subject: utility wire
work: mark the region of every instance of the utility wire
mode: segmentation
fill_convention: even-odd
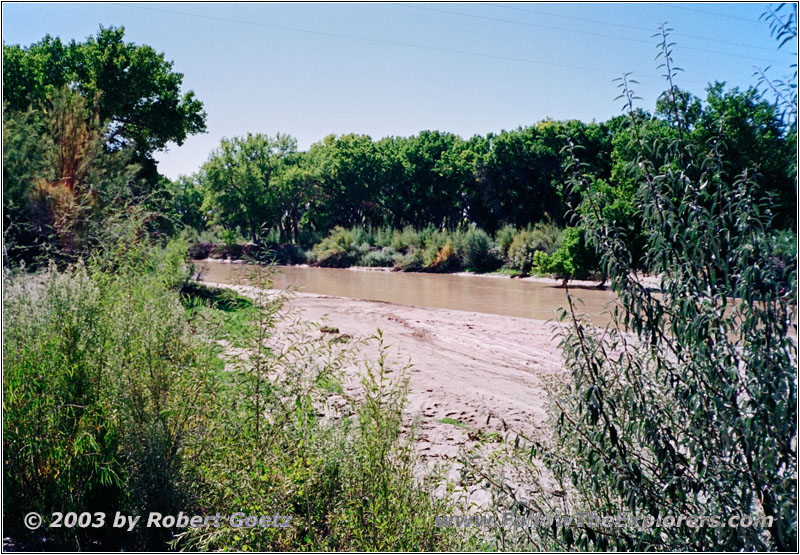
[[[625,72],[598,68],[591,66],[584,66],[546,61],[519,57],[491,54],[479,52],[431,46],[427,45],[373,38],[358,35],[335,33],[238,19],[147,7],[132,3],[116,4],[118,6],[148,11],[166,13],[186,17],[191,17],[261,27],[334,38],[341,38],[432,51],[471,56],[530,64],[573,69],[598,73],[619,77]],[[660,80],[662,76],[633,72],[628,72],[636,76],[636,80]],[[681,83],[705,86],[709,82],[686,79],[682,79]]]
[[[537,10],[520,8],[497,4],[489,4],[495,8],[510,10],[518,12],[536,14],[591,23],[643,31],[652,32],[652,29],[628,24],[616,23],[575,16],[559,14]],[[730,41],[677,32],[673,32],[672,35],[704,41],[762,50],[774,53],[776,49],[755,45],[742,43],[735,41]],[[725,15],[723,14],[712,14],[715,15]],[[754,22],[756,20],[747,20]]]
[[[553,30],[615,39],[648,44],[653,44],[646,40],[607,34],[551,26],[534,23],[523,22],[505,19],[440,9],[399,3],[395,5],[413,9],[455,15],[464,17],[505,23],[523,26]],[[682,49],[733,57],[750,59],[775,63],[784,63],[784,61],[743,55],[728,52],[681,46]]]
[[[550,66],[589,71],[618,76],[623,72],[609,70],[588,66],[573,65],[519,57],[490,54],[479,52],[447,48],[404,42],[388,40],[356,35],[336,33],[258,22],[237,19],[156,8],[146,7],[126,3],[114,5],[135,9],[172,14],[187,17],[192,17],[262,27],[335,38],[341,38],[434,51],[457,54],[476,56],[487,58]],[[640,77],[656,78],[651,75],[641,75]]]
[[[704,10],[682,6],[674,5],[673,8],[681,10],[688,11],[705,14],[730,18],[749,22],[754,23],[759,21],[758,19],[748,18],[739,16]]]

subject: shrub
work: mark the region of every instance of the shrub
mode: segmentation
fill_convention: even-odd
[[[380,336],[375,339],[377,358],[361,367],[361,394],[343,394],[344,369],[356,363],[358,351],[328,337],[339,331],[296,322],[283,327],[275,324],[292,317],[285,310],[286,295],[267,292],[269,277],[261,267],[252,281],[260,286],[252,294],[253,308],[245,313],[247,318],[227,340],[235,347],[226,355],[234,370],[227,373],[228,385],[220,390],[221,411],[216,421],[215,441],[194,460],[201,512],[209,514],[241,511],[248,515],[277,514],[293,516],[290,528],[236,529],[229,527],[187,530],[176,538],[175,547],[192,550],[253,551],[280,551],[297,549],[350,551],[383,550],[438,549],[456,545],[454,535],[435,527],[434,515],[453,511],[447,500],[433,496],[433,481],[415,476],[419,464],[409,439],[401,435],[407,390],[406,368],[395,366]],[[396,526],[399,517],[404,526]]]
[[[402,256],[395,266],[395,268],[404,271],[421,271],[424,266],[423,252],[413,248],[408,254]]]
[[[357,260],[357,254],[354,245],[354,233],[337,225],[328,236],[312,248],[316,258],[314,264],[323,267],[348,267],[354,265]]]
[[[532,268],[538,272],[551,275],[561,280],[582,279],[589,277],[598,271],[598,258],[594,249],[587,244],[584,230],[580,228],[569,227],[564,230],[562,239],[559,248],[549,255],[540,250],[535,251],[532,262]]]
[[[261,262],[289,265],[298,264],[302,264],[307,262],[307,253],[299,246],[294,244],[289,243],[285,244],[274,244],[260,253],[257,257]]]
[[[226,228],[220,232],[220,239],[224,245],[228,250],[233,250],[242,242],[241,235],[238,229],[235,230]]]
[[[209,374],[211,351],[193,335],[173,286],[182,282],[186,274],[180,263],[185,255],[185,242],[154,251],[148,256],[133,251],[127,260],[113,259],[114,274],[100,260],[88,267],[80,263],[59,274],[53,267],[36,279],[26,275],[4,276],[4,308],[8,317],[4,322],[4,429],[6,520],[16,538],[31,541],[44,538],[50,547],[74,549],[84,545],[160,549],[165,538],[157,530],[143,528],[122,539],[110,529],[42,528],[34,538],[19,525],[27,512],[101,511],[113,515],[117,510],[130,514],[186,510],[191,503],[184,453],[202,445],[206,428],[204,408],[215,391],[213,375]]]
[[[538,222],[529,233],[530,237],[530,241],[534,249],[545,252],[549,254],[553,252],[558,248],[562,241],[562,230],[552,223]]]
[[[447,241],[442,247],[438,249],[434,258],[429,264],[426,264],[426,269],[435,272],[444,272],[455,271],[461,267],[461,261],[455,252],[450,241]]]
[[[497,257],[492,250],[493,246],[491,239],[484,231],[478,228],[471,228],[464,234],[461,251],[461,256],[464,266],[476,271],[494,269],[500,266],[502,262]]]
[[[420,249],[424,247],[424,239],[420,232],[415,231],[411,226],[407,226],[401,231],[395,230],[392,235],[391,246],[396,250],[406,252],[412,247]]]
[[[545,273],[549,272],[536,267],[534,257],[537,252],[541,252],[545,254],[551,254],[560,246],[562,238],[562,231],[553,224],[539,222],[531,229],[518,231],[514,236],[508,250],[509,265],[525,273],[529,273],[533,269]],[[539,261],[546,260],[544,257],[538,256]]]
[[[521,231],[514,236],[507,252],[509,260],[509,265],[513,268],[517,269],[526,274],[530,272],[533,265],[533,258],[536,251],[529,242],[527,232]]]
[[[373,234],[374,240],[374,245],[382,248],[391,246],[393,233],[391,228],[387,226],[376,229]]]
[[[766,520],[767,526],[606,526],[602,523],[586,523],[580,528],[533,527],[514,536],[518,544],[543,550],[732,551],[795,551],[797,547],[797,258],[783,265],[769,231],[773,222],[768,203],[760,199],[752,170],[729,176],[719,139],[708,143],[708,152],[698,151],[685,142],[686,108],[672,82],[674,71],[666,29],[662,29],[662,60],[669,81],[667,123],[674,135],[649,146],[663,158],[654,164],[642,155],[640,143],[627,168],[635,177],[637,205],[641,206],[646,267],[661,277],[658,295],[639,281],[624,230],[605,218],[591,191],[585,200],[592,209],[583,213],[580,224],[589,242],[603,254],[603,266],[618,297],[609,327],[598,330],[577,314],[570,294],[560,343],[569,373],[567,381],[552,387],[549,427],[553,436],[532,444],[521,441],[520,468],[536,457],[545,462],[564,497],[536,493],[521,503],[513,487],[505,502],[529,513],[622,514],[679,522],[688,515],[715,515],[723,522],[735,514]],[[630,124],[636,134],[644,123],[640,112],[633,109],[634,96],[625,77],[622,84]],[[573,188],[590,191],[572,146]],[[541,489],[541,468],[530,468],[526,491]]]
[[[509,248],[513,240],[516,233],[515,227],[511,225],[505,225],[496,232],[495,241],[504,256],[508,255]]]
[[[371,251],[361,258],[361,264],[368,267],[392,267],[400,260],[401,256],[392,247],[384,247],[383,249]]]

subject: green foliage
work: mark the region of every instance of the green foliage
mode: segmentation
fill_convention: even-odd
[[[123,42],[124,28],[101,28],[96,36],[91,36],[81,43],[74,41],[64,45],[60,39],[49,36],[27,47],[3,45],[3,99],[12,110],[21,111],[44,102],[55,92],[66,85],[77,83],[82,93],[88,98],[99,96],[99,119],[112,122],[109,140],[120,148],[130,143],[134,144],[138,154],[148,156],[154,151],[162,149],[171,141],[181,145],[188,135],[205,131],[205,115],[202,106],[191,91],[181,95],[182,74],[172,71],[172,64],[149,46]]]
[[[567,227],[564,231],[558,248],[547,256],[544,251],[537,251],[534,255],[531,266],[538,272],[551,275],[561,280],[578,279],[584,279],[596,273],[598,266],[598,257],[594,248],[587,244],[584,228]]]
[[[494,248],[494,244],[486,232],[478,228],[473,227],[465,232],[459,248],[459,254],[464,266],[469,269],[476,271],[490,271],[495,269],[502,265],[502,260]]]
[[[87,265],[77,264],[60,273],[53,268],[38,276],[5,275],[3,306],[10,318],[4,322],[4,507],[12,536],[24,544],[73,549],[88,545],[111,550],[158,550],[170,545],[184,549],[261,550],[384,550],[441,549],[458,545],[453,533],[434,527],[434,515],[453,511],[448,501],[432,494],[438,475],[421,477],[411,437],[403,432],[407,386],[406,369],[393,363],[381,339],[376,339],[376,363],[364,363],[360,392],[345,386],[344,370],[359,362],[358,341],[351,346],[338,331],[299,322],[285,309],[286,294],[270,292],[269,269],[259,268],[249,281],[257,287],[249,298],[187,281],[186,243],[173,243],[162,249],[131,247],[131,230],[120,230],[119,239]],[[29,510],[48,515],[55,510],[175,514],[279,514],[293,517],[289,528],[161,530],[138,526],[135,532],[119,535],[111,527],[44,529],[32,536],[20,523]]]
[[[401,255],[391,247],[384,247],[379,250],[373,250],[364,255],[360,262],[363,266],[372,267],[394,267],[399,262]]]
[[[179,176],[175,181],[165,180],[164,187],[170,199],[170,213],[164,215],[172,218],[183,227],[187,227],[199,232],[205,229],[207,217],[202,208],[204,193],[196,176]]]
[[[570,295],[560,342],[570,378],[552,388],[550,438],[525,446],[524,461],[534,457],[544,462],[564,496],[534,495],[524,503],[523,511],[614,515],[626,513],[642,517],[701,515],[769,517],[769,527],[719,526],[608,527],[597,523],[577,528],[534,528],[514,541],[548,550],[797,550],[797,314],[797,254],[785,251],[771,232],[772,211],[758,190],[753,171],[746,169],[738,175],[728,175],[721,138],[708,144],[706,151],[695,149],[685,131],[692,115],[674,101],[668,121],[671,131],[647,146],[663,158],[652,164],[641,150],[629,160],[642,215],[644,265],[660,277],[660,292],[655,293],[638,279],[626,233],[589,197],[579,225],[602,256],[602,267],[618,296],[611,325],[600,331],[576,314],[575,301]],[[633,107],[634,94],[626,77],[621,81],[632,133],[637,137],[649,125]],[[662,28],[662,55],[673,101],[677,96],[667,30]],[[575,169],[573,186],[584,192],[589,187],[574,149],[570,149]],[[537,468],[529,486],[543,488]]]
[[[125,151],[106,151],[103,123],[96,117],[87,118],[85,114],[93,104],[85,99],[80,92],[66,86],[55,91],[42,111],[4,112],[5,145],[4,152],[4,178],[8,179],[8,190],[4,189],[4,232],[9,243],[5,253],[7,265],[21,260],[34,265],[41,258],[71,261],[97,246],[111,214],[134,202],[135,176],[139,168],[131,162],[130,153]]]
[[[274,182],[274,177],[285,167],[296,152],[296,140],[289,136],[279,134],[274,137],[258,134],[249,134],[243,138],[223,139],[220,146],[202,167],[200,180],[206,192],[205,207],[215,211],[218,221],[231,230],[238,226],[247,231],[251,242],[261,245],[261,233],[279,223],[282,208],[280,193]]]
[[[333,229],[329,235],[313,248],[316,258],[315,264],[324,267],[347,267],[355,264],[358,260],[357,251],[358,246],[355,242],[354,234],[352,230],[348,230],[338,226]]]
[[[582,138],[592,156],[593,166],[589,171],[600,177],[606,177],[610,169],[608,154],[610,137],[605,126],[601,124],[585,124],[575,121],[558,122],[547,120],[535,125],[490,136],[491,148],[480,171],[469,209],[470,218],[483,228],[493,232],[502,221],[520,227],[542,221],[549,215],[555,218],[556,223],[562,223],[567,209],[561,188],[565,176],[564,169],[568,160],[562,153],[565,143],[564,134]]]
[[[431,477],[420,481],[414,473],[419,464],[412,448],[412,438],[401,434],[407,389],[406,369],[395,365],[380,337],[373,339],[377,354],[375,362],[357,363],[357,343],[351,346],[330,337],[340,330],[297,322],[286,308],[286,294],[269,292],[270,269],[258,268],[248,281],[254,284],[251,309],[221,314],[227,331],[222,337],[234,348],[224,355],[228,364],[226,386],[220,389],[220,410],[215,414],[214,441],[193,460],[200,513],[282,514],[292,516],[290,528],[236,529],[227,526],[186,531],[176,537],[175,546],[181,549],[259,551],[303,549],[316,550],[391,550],[438,549],[454,544],[454,538],[434,526],[433,515],[452,511],[448,502],[433,496]],[[361,386],[356,394],[351,387],[343,387],[345,368],[360,364]],[[220,314],[204,311],[210,322]],[[397,517],[402,517],[403,526],[397,526]]]
[[[538,223],[532,229],[520,230],[513,235],[507,253],[510,266],[524,273],[530,273],[532,269],[542,273],[548,273],[549,270],[539,267],[536,263],[537,253],[543,253],[537,257],[539,261],[545,260],[541,256],[553,253],[562,242],[562,231],[555,225],[548,223]]]
[[[638,269],[644,269],[645,262],[643,249],[646,238],[642,229],[642,211],[636,197],[636,192],[631,182],[625,181],[615,187],[604,180],[591,180],[582,194],[582,199],[577,212],[591,218],[596,216],[592,212],[596,209],[603,220],[614,227],[615,232],[620,239],[624,240],[632,256],[631,264]]]
[[[755,74],[759,76],[759,89],[775,97],[774,104],[780,111],[781,119],[788,129],[796,131],[798,106],[797,87],[797,64],[793,64],[789,66],[793,74],[772,79],[768,75],[770,67],[758,68]],[[780,3],[774,9],[771,5],[760,17],[769,23],[771,35],[778,41],[778,49],[797,40],[797,7],[790,3]]]
[[[487,234],[482,230],[474,228],[464,231],[437,230],[429,226],[419,232],[410,227],[390,233],[388,227],[374,232],[360,227],[348,229],[336,226],[325,239],[313,247],[311,264],[326,267],[367,266],[372,267],[393,267],[406,271],[451,272],[466,268],[476,271],[491,271],[502,265],[502,257]],[[381,249],[380,244],[391,243]]]
[[[516,234],[515,226],[507,225],[499,229],[495,235],[495,242],[501,250],[503,255],[507,256],[510,247]]]
[[[9,317],[4,323],[4,463],[5,510],[12,533],[19,539],[31,537],[20,525],[23,515],[32,510],[46,515],[56,511],[102,511],[113,515],[116,510],[132,514],[184,510],[189,502],[183,452],[201,446],[205,427],[204,408],[213,396],[214,380],[206,371],[210,354],[191,331],[175,292],[167,288],[184,280],[185,244],[174,245],[141,258],[136,254],[124,262],[116,259],[117,274],[108,273],[100,260],[87,267],[80,263],[59,274],[53,267],[39,276],[4,275],[4,309]],[[54,545],[69,550],[92,544],[149,548],[160,546],[158,534],[143,529],[121,539],[107,526],[104,530],[50,529],[38,531]]]

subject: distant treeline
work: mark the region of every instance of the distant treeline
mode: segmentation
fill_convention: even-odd
[[[443,131],[423,131],[411,137],[374,138],[358,134],[331,135],[301,152],[291,135],[256,133],[225,139],[196,173],[172,181],[157,174],[153,153],[206,128],[203,107],[191,92],[180,95],[181,74],[171,71],[172,63],[148,47],[123,42],[123,29],[103,29],[85,42],[64,44],[50,36],[28,47],[4,46],[4,231],[7,259],[32,261],[58,253],[73,258],[103,239],[104,222],[114,214],[137,207],[149,214],[149,231],[170,237],[184,227],[262,246],[270,240],[310,247],[325,238],[336,226],[402,229],[406,227],[456,230],[475,225],[493,235],[505,225],[523,229],[541,222],[570,227],[587,191],[565,186],[576,157],[588,188],[602,195],[605,209],[629,232],[629,240],[635,243],[641,234],[641,211],[637,197],[639,171],[628,163],[637,157],[657,170],[665,169],[661,149],[680,139],[699,152],[714,146],[730,176],[755,168],[758,197],[769,198],[776,229],[793,228],[796,219],[795,166],[796,134],[782,121],[780,112],[754,89],[742,91],[711,84],[704,101],[680,90],[660,98],[653,113],[638,113],[642,126],[633,131],[628,117],[619,116],[602,123],[546,120],[529,126],[466,139]],[[668,122],[671,113],[685,114],[679,131]]]
[[[278,230],[282,241],[310,245],[337,226],[437,228],[454,229],[472,223],[492,234],[505,224],[520,228],[546,221],[562,226],[572,224],[571,213],[581,202],[581,191],[567,192],[566,184],[571,158],[565,147],[572,142],[590,186],[605,191],[609,210],[616,210],[635,230],[638,211],[634,175],[627,164],[640,144],[654,167],[662,165],[657,145],[678,139],[674,126],[667,124],[668,101],[662,97],[654,114],[643,114],[643,129],[634,134],[623,115],[602,123],[548,120],[514,130],[465,139],[443,131],[423,131],[411,137],[388,137],[376,140],[364,135],[329,136],[301,152],[292,136],[252,134],[223,140],[199,171],[172,184],[176,208],[184,224],[200,230],[216,224],[228,230],[239,229],[243,237],[257,244],[268,230]],[[679,99],[687,113],[688,142],[704,152],[713,142],[726,154],[725,170],[732,176],[755,166],[761,196],[770,195],[778,227],[792,227],[795,215],[795,188],[792,173],[796,138],[785,131],[777,111],[754,91],[724,90],[722,83],[711,86],[704,102],[684,92]]]

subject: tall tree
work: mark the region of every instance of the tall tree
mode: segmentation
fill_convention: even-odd
[[[171,142],[181,145],[189,135],[205,131],[206,113],[192,91],[181,93],[183,74],[173,71],[173,63],[150,47],[124,41],[124,28],[101,27],[97,35],[88,37],[85,42],[72,41],[68,44],[49,36],[27,47],[3,44],[3,99],[11,110],[23,110],[32,105],[37,106],[66,84],[75,83],[86,98],[98,98],[97,104],[101,121],[108,122],[108,148],[132,147],[152,186],[156,183],[155,163],[151,155]]]
[[[319,169],[321,177],[321,200],[315,220],[320,228],[329,229],[336,225],[350,226],[355,225],[368,225],[380,223],[382,216],[380,206],[377,201],[379,189],[380,164],[375,144],[368,135],[347,134],[340,136],[331,135],[311,146],[310,153]]]
[[[42,110],[19,112],[10,111],[4,114],[4,189],[4,234],[9,242],[6,254],[15,259],[35,260],[31,258],[46,253],[57,258],[77,256],[98,239],[103,223],[113,209],[119,209],[134,199],[135,175],[139,169],[128,150],[106,151],[105,124],[98,116],[96,104],[86,100],[78,89],[65,85],[52,94],[52,98]]]
[[[236,137],[232,139],[223,139],[219,148],[215,150],[201,169],[201,180],[208,194],[206,202],[216,210],[216,218],[229,227],[240,226],[247,231],[252,241],[257,244],[261,243],[260,237],[262,229],[279,225],[281,217],[279,191],[272,181],[287,162],[288,158],[297,152],[296,139],[280,133],[273,137],[261,134],[249,134],[245,137]]]

